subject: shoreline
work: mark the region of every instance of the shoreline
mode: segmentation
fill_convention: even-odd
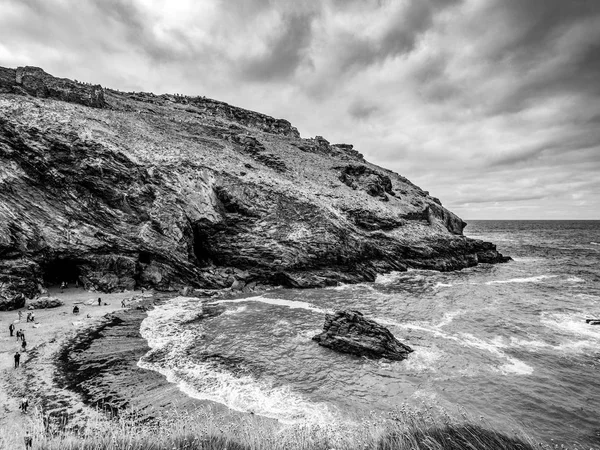
[[[77,427],[91,419],[100,420],[99,413],[86,405],[76,393],[61,387],[55,382],[56,376],[55,357],[61,346],[77,333],[90,328],[103,321],[106,314],[121,309],[121,299],[130,298],[137,292],[127,292],[112,294],[102,294],[71,288],[62,293],[57,289],[50,289],[47,296],[58,297],[65,304],[55,308],[34,310],[36,323],[26,322],[27,305],[17,310],[0,312],[0,322],[2,329],[0,340],[0,396],[3,400],[3,407],[0,411],[0,442],[7,448],[16,445],[21,445],[23,435],[32,425],[33,411],[39,411],[44,417],[51,417],[53,421],[68,421],[72,427]],[[15,330],[23,329],[28,345],[27,352],[21,352],[20,368],[15,369],[13,355],[20,346],[15,337],[10,337],[8,327],[10,323],[15,323]],[[29,399],[29,411],[26,415],[19,411],[20,400],[24,395]],[[78,316],[73,315],[72,308],[77,303],[81,311]],[[98,297],[102,298],[102,306],[94,304]],[[23,311],[23,320],[18,320],[18,311]]]
[[[0,323],[3,329],[0,340],[0,398],[4,401],[0,413],[0,447],[19,446],[26,431],[34,427],[34,411],[42,415],[45,427],[79,429],[87,423],[110,420],[124,413],[143,422],[159,422],[173,414],[209,414],[232,419],[250,414],[233,411],[215,402],[190,397],[160,373],[137,366],[139,359],[150,350],[146,341],[140,334],[140,325],[146,316],[146,311],[155,305],[176,297],[177,293],[142,293],[138,291],[109,294],[102,294],[71,288],[62,293],[57,289],[51,289],[47,295],[64,300],[64,305],[55,308],[35,310],[36,324],[25,322],[27,306],[15,311],[0,311]],[[9,337],[8,324],[15,322],[15,331],[23,328],[29,348],[21,357],[21,368],[13,369],[13,355],[19,345],[14,337]],[[198,298],[199,304],[214,298],[228,298],[249,295],[220,290],[215,297]],[[20,400],[24,395],[29,399],[29,411],[26,415],[19,411]],[[75,317],[71,309],[77,304],[82,311]],[[102,298],[102,306],[92,305],[98,297]],[[129,299],[126,308],[121,307],[121,299]],[[23,321],[17,321],[19,311],[23,311]]]

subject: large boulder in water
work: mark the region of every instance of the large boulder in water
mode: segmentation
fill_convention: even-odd
[[[373,358],[385,358],[393,360],[404,360],[408,354],[414,350],[397,340],[387,328],[370,319],[366,319],[363,314],[357,311],[348,310],[326,315],[323,332],[311,338],[321,345],[340,352]]]

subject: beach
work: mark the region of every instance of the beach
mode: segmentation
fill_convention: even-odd
[[[106,314],[122,310],[121,301],[142,294],[138,292],[128,292],[109,294],[90,293],[82,289],[70,288],[61,293],[60,289],[51,289],[47,295],[64,301],[64,305],[56,308],[34,310],[35,322],[26,323],[27,307],[18,310],[0,312],[0,322],[2,329],[0,340],[0,397],[2,404],[0,411],[0,448],[10,448],[14,445],[22,446],[24,433],[33,426],[32,418],[36,410],[57,417],[70,417],[75,423],[101,418],[95,409],[85,406],[79,395],[67,389],[58,387],[54,380],[56,375],[55,356],[62,346],[70,337],[103,321]],[[20,368],[14,369],[14,353],[21,350],[21,342],[9,336],[9,325],[12,321],[15,326],[15,332],[20,329],[24,331],[27,343],[27,352],[21,352]],[[20,400],[25,395],[29,400],[29,409],[27,414],[23,414],[19,408]],[[74,305],[78,305],[81,311],[77,316],[72,313]],[[19,310],[23,312],[21,322],[18,315]],[[102,304],[98,307],[97,300],[100,296]]]

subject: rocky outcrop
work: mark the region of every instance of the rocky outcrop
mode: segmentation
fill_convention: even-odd
[[[339,311],[332,315],[327,313],[325,320],[323,332],[311,338],[320,345],[339,352],[372,358],[384,358],[392,360],[403,360],[414,350],[397,340],[390,331],[373,320],[367,319],[359,311]]]
[[[0,69],[0,299],[8,305],[19,292],[30,298],[48,285],[79,280],[88,290],[113,291],[144,287],[172,291],[183,287],[251,289],[258,284],[312,287],[374,280],[378,273],[411,268],[450,270],[505,260],[491,244],[462,237],[463,222],[432,197],[400,175],[367,163],[349,144],[331,145],[323,138],[301,139],[290,123],[205,98],[120,92],[53,77],[36,68]]]
[[[390,177],[363,165],[349,165],[344,167],[336,167],[340,172],[339,179],[345,184],[353,189],[361,189],[371,196],[376,197],[383,201],[388,201],[387,194],[396,196],[392,189],[392,183]]]
[[[38,309],[51,308],[58,307],[64,305],[64,301],[61,300],[55,297],[44,297],[28,302],[29,309]]]
[[[56,78],[48,74],[39,68],[27,66],[28,67],[20,67],[15,70],[0,67],[0,93],[25,93],[36,97],[45,98],[52,98],[68,102],[77,103],[92,107],[101,108],[105,106],[104,96],[104,92],[101,86],[75,82],[68,79],[64,79]]]

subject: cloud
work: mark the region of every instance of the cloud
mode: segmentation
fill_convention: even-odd
[[[600,210],[600,128],[600,2],[581,0],[321,0],[246,0],[234,2],[215,0],[146,1],[142,0],[4,0],[0,5],[0,66],[37,65],[55,75],[90,81],[125,90],[144,90],[204,95],[289,120],[306,136],[322,135],[332,142],[350,142],[372,162],[396,171],[427,190],[467,218],[504,217],[597,218]]]

